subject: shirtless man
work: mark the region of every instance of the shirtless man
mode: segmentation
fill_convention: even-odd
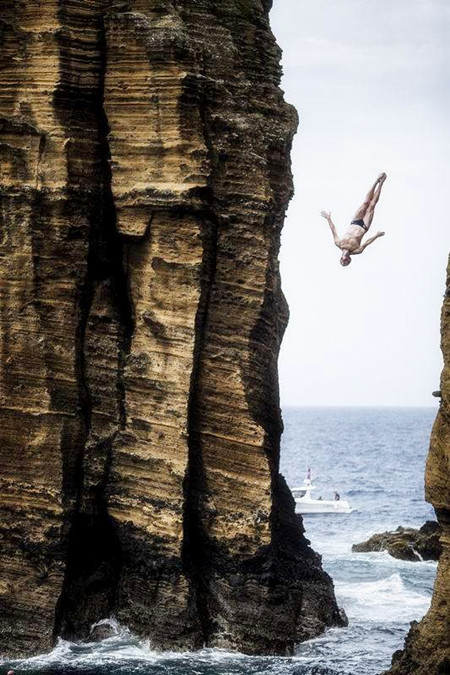
[[[342,238],[339,238],[334,224],[331,218],[331,214],[322,210],[321,215],[328,221],[336,246],[342,250],[342,255],[340,259],[341,265],[348,266],[351,261],[351,255],[363,253],[364,249],[378,238],[384,236],[384,232],[378,231],[374,236],[370,237],[362,244],[362,240],[365,234],[369,229],[373,220],[375,207],[379,199],[382,187],[386,177],[386,173],[381,173],[369,191],[362,206],[356,212],[348,230]]]

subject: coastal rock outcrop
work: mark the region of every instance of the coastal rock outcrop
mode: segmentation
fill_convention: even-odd
[[[441,528],[436,521],[428,521],[419,529],[411,528],[407,528],[400,526],[393,532],[386,532],[373,535],[367,541],[352,545],[352,551],[359,552],[387,551],[392,557],[408,561],[433,560],[437,561],[442,551],[442,546],[440,542]]]
[[[86,639],[93,624],[112,615],[158,648],[232,647],[251,653],[291,653],[296,643],[341,622],[331,580],[305,538],[289,491],[279,471],[280,418],[276,359],[288,312],[281,292],[277,258],[286,205],[292,193],[288,154],[298,119],[280,91],[280,53],[268,25],[269,0],[45,0],[3,0],[0,21],[0,350],[0,482],[0,653],[28,655],[51,647],[56,637]]]
[[[426,469],[426,498],[434,507],[438,521],[442,529],[441,538],[442,552],[439,559],[431,606],[427,614],[419,623],[413,622],[405,643],[404,650],[396,652],[393,657],[392,667],[388,675],[447,675],[450,671],[450,257],[447,269],[447,280],[441,317],[441,346],[444,359],[444,366],[441,378],[441,400],[439,410],[433,427]]]

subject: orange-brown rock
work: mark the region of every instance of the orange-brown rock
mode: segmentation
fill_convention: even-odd
[[[249,652],[290,653],[296,643],[341,622],[331,581],[307,542],[279,468],[280,419],[276,362],[287,313],[280,286],[277,258],[281,226],[292,190],[288,154],[297,118],[279,90],[279,53],[268,24],[269,0],[120,0],[3,0],[0,22],[0,174],[1,518],[0,652],[25,655],[50,648],[56,636],[84,638],[94,622],[112,615],[160,648],[231,647]]]
[[[441,346],[444,359],[444,366],[441,378],[441,404],[433,427],[426,471],[426,498],[434,506],[442,531],[440,540],[442,547],[430,610],[419,623],[414,622],[406,639],[404,650],[394,653],[390,675],[445,675],[450,673],[450,257],[447,272],[447,281],[441,318]]]

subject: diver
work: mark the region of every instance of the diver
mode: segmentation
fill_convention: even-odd
[[[370,189],[362,205],[356,212],[348,230],[342,238],[339,238],[334,224],[331,218],[331,213],[324,211],[321,212],[322,217],[328,221],[333,237],[336,246],[342,250],[342,255],[340,259],[341,266],[348,266],[351,261],[351,255],[359,254],[363,252],[367,246],[374,242],[378,238],[384,236],[384,232],[378,231],[374,236],[370,237],[362,244],[362,239],[369,229],[373,220],[375,207],[379,199],[382,187],[386,178],[386,173],[381,173]]]

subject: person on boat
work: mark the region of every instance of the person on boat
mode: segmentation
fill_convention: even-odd
[[[345,235],[340,239],[337,233],[336,228],[331,218],[331,213],[324,211],[321,212],[322,217],[328,221],[333,237],[336,246],[341,249],[342,253],[340,260],[341,266],[348,266],[351,261],[351,256],[362,253],[366,248],[378,238],[384,236],[385,232],[379,231],[373,236],[369,237],[363,244],[362,240],[364,236],[369,230],[373,220],[375,207],[380,197],[382,187],[386,178],[386,173],[382,172],[370,189],[361,207],[357,210]]]
[[[335,491],[334,496],[335,501],[339,501],[340,500],[340,496],[338,492]]]

